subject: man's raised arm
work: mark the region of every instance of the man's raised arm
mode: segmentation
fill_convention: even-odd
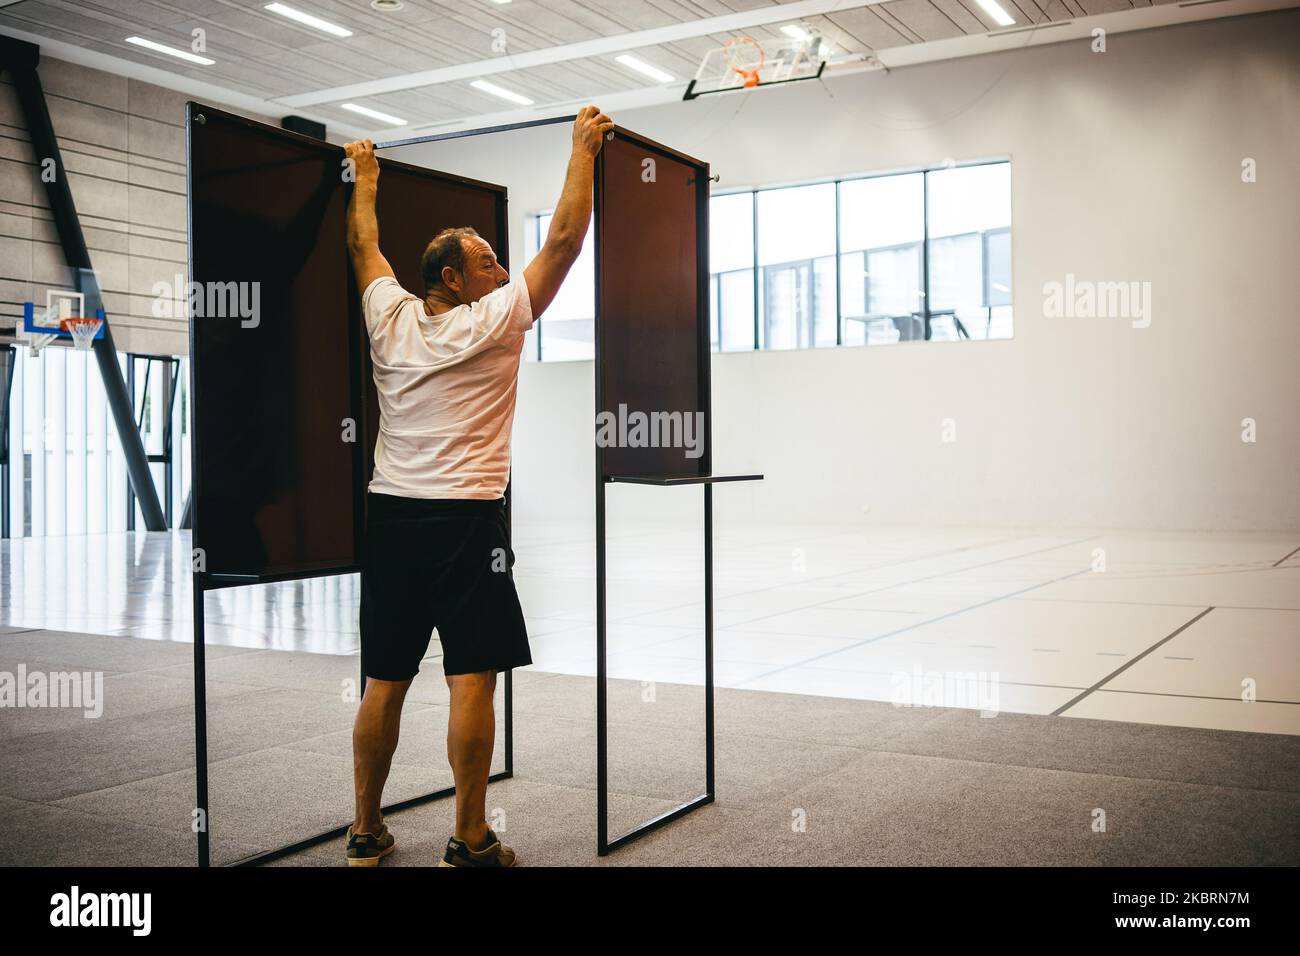
[[[606,135],[614,126],[613,121],[594,106],[586,106],[577,115],[573,129],[573,147],[561,196],[556,206],[546,238],[539,252],[523,271],[534,318],[539,318],[555,297],[565,277],[580,254],[591,216],[594,163]]]
[[[394,277],[393,270],[379,249],[379,231],[375,207],[379,169],[372,140],[350,142],[344,147],[347,158],[353,162],[354,186],[348,207],[347,240],[359,292],[363,293],[375,279],[385,276]]]

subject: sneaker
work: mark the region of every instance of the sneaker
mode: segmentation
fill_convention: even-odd
[[[351,824],[347,830],[347,846],[346,857],[348,866],[374,867],[379,864],[380,859],[392,853],[395,848],[395,840],[385,824],[381,824],[378,834],[364,833],[354,833]]]
[[[454,837],[449,838],[444,857],[438,866],[493,867],[512,867],[517,865],[515,853],[509,846],[502,844],[490,827],[487,832],[487,845],[481,850],[473,850],[464,842]]]

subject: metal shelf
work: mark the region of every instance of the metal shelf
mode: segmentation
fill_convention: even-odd
[[[605,476],[604,481],[608,483],[625,483],[664,486],[691,485],[700,484],[706,485],[727,482],[752,481],[763,480],[763,474],[755,475],[710,475],[688,476]]]

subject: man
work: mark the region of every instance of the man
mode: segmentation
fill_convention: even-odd
[[[375,866],[396,845],[381,817],[381,794],[398,740],[401,707],[435,627],[439,633],[450,700],[447,746],[456,789],[456,821],[441,866],[514,866],[515,855],[486,824],[486,792],[495,738],[494,694],[497,672],[532,663],[526,630],[513,582],[503,494],[507,484],[518,369],[525,334],[548,307],[581,250],[591,213],[594,160],[613,121],[591,105],[576,117],[566,179],[544,245],[519,278],[512,281],[487,242],[469,228],[444,230],[432,239],[422,256],[423,299],[401,289],[380,248],[375,206],[379,169],[370,140],[348,143],[344,150],[355,166],[355,184],[348,211],[348,244],[369,336],[380,411],[363,562],[360,631],[365,691],[354,725],[355,819],[348,832],[347,861],[350,866]]]

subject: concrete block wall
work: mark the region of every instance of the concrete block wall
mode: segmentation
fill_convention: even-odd
[[[39,72],[79,216],[119,350],[155,354],[187,353],[187,323],[178,308],[171,318],[154,314],[154,287],[159,281],[171,284],[186,270],[186,226],[184,114],[185,94],[42,55]],[[40,157],[35,157],[11,76],[0,73],[0,335],[21,320],[23,302],[30,300],[43,306],[47,288],[73,288],[40,178]],[[278,120],[254,117],[275,124]]]

